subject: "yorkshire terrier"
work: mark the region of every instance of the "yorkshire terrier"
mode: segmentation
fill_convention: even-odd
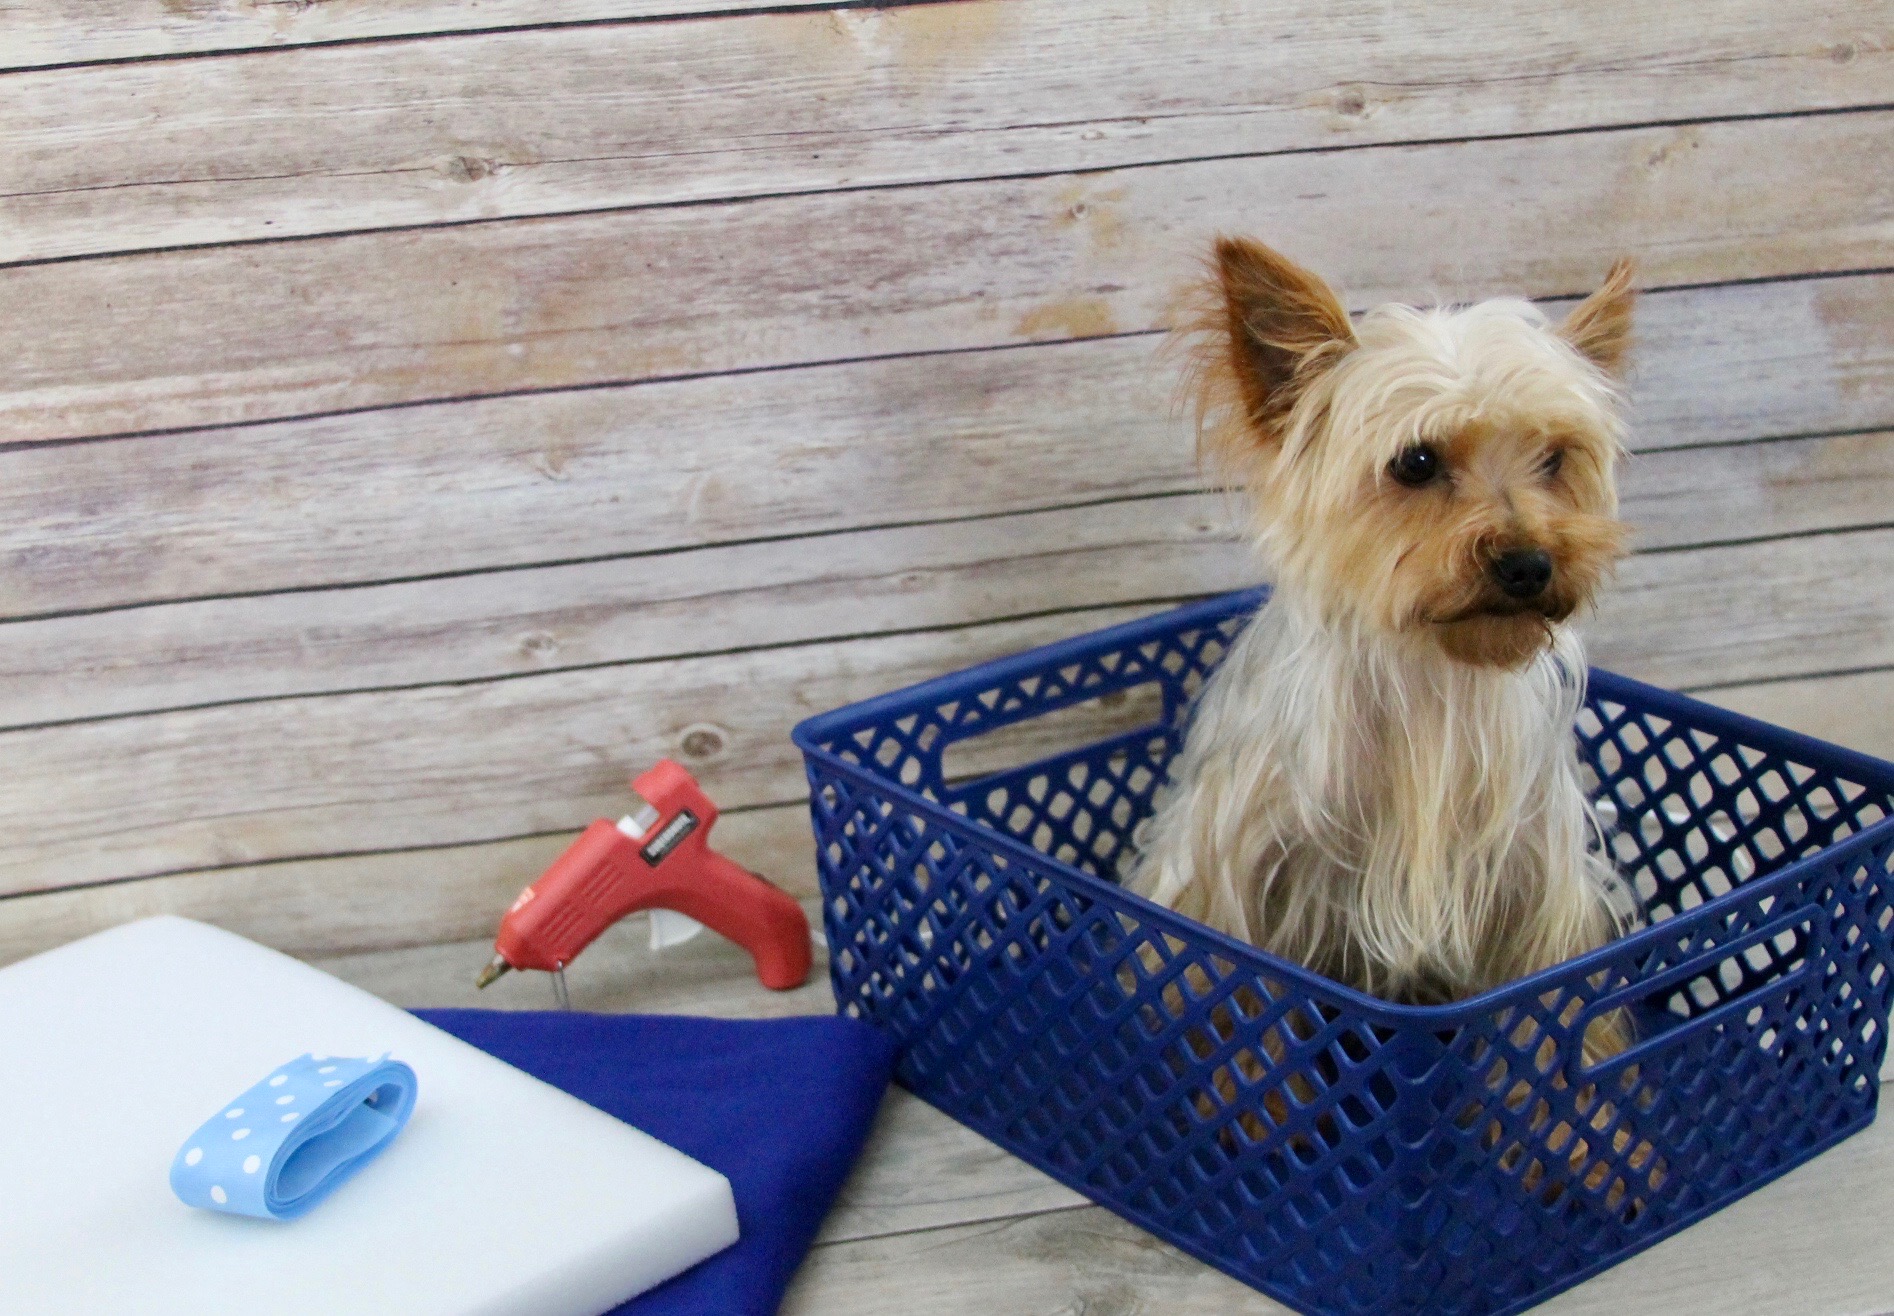
[[[1202,689],[1166,792],[1145,831],[1132,886],[1158,903],[1373,995],[1405,1004],[1457,1001],[1593,949],[1624,930],[1634,905],[1604,849],[1582,778],[1573,727],[1584,696],[1586,658],[1568,621],[1590,603],[1624,549],[1613,475],[1624,449],[1617,374],[1627,351],[1635,294],[1628,260],[1556,326],[1530,302],[1504,299],[1430,311],[1388,304],[1353,320],[1325,281],[1260,243],[1223,237],[1183,337],[1191,346],[1201,455],[1250,496],[1256,541],[1272,574],[1273,592]],[[1628,1044],[1619,1020],[1607,1015],[1588,1030],[1583,1049],[1595,1060]]]

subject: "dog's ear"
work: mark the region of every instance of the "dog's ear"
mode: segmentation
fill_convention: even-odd
[[[1632,314],[1636,298],[1634,286],[1635,266],[1629,258],[1620,258],[1613,265],[1604,283],[1570,312],[1560,327],[1559,333],[1583,355],[1608,373],[1616,374],[1622,366],[1631,342]]]
[[[1249,418],[1267,433],[1289,412],[1300,389],[1357,342],[1346,309],[1328,285],[1318,276],[1257,241],[1221,236],[1214,247],[1214,261],[1235,377]]]

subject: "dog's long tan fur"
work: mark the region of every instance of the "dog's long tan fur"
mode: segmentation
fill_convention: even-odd
[[[1596,947],[1614,933],[1618,880],[1598,849],[1570,729],[1583,695],[1584,652],[1564,620],[1588,601],[1620,550],[1612,474],[1621,450],[1616,388],[1602,363],[1617,361],[1618,339],[1593,343],[1591,358],[1527,303],[1501,300],[1454,311],[1383,307],[1354,325],[1322,281],[1255,243],[1223,240],[1207,308],[1192,327],[1205,454],[1249,491],[1275,592],[1202,693],[1168,793],[1147,830],[1136,885],[1156,900],[1385,999],[1429,1003],[1461,998]],[[1486,565],[1495,549],[1520,543],[1545,549],[1554,564],[1545,594],[1524,606],[1494,590]],[[1446,469],[1427,488],[1402,487],[1388,466],[1416,444],[1433,446]],[[1620,270],[1571,322],[1588,326],[1632,295]]]
[[[1274,593],[1203,690],[1168,790],[1145,833],[1134,887],[1161,903],[1369,993],[1409,1004],[1458,1000],[1594,949],[1619,931],[1632,906],[1601,847],[1571,731],[1583,698],[1585,655],[1567,620],[1590,602],[1622,550],[1613,473],[1623,451],[1616,374],[1628,342],[1633,292],[1626,262],[1558,326],[1525,301],[1499,300],[1456,309],[1379,308],[1354,321],[1320,278],[1255,242],[1223,238],[1185,336],[1191,347],[1203,455],[1249,494]],[[1551,573],[1539,593],[1520,599],[1498,565],[1506,554],[1543,554]],[[1594,1059],[1626,1045],[1617,1020],[1607,1016],[1584,1039]]]

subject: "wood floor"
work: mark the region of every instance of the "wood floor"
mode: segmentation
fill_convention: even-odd
[[[1288,1310],[1120,1220],[897,1088],[889,1093],[867,1152],[792,1287],[784,1316],[962,1316],[971,1311],[1007,1316],[1231,1316]],[[1894,1120],[1886,1119],[1748,1198],[1541,1307],[1550,1316],[1887,1316],[1894,1311],[1894,1252],[1886,1223],[1894,1217]],[[755,983],[746,954],[710,935],[655,954],[648,949],[642,920],[633,918],[596,943],[569,975],[576,1009],[752,1017],[833,1010],[820,958],[812,984],[792,993],[769,993]],[[471,976],[492,952],[484,940],[320,960],[321,967],[399,1004],[552,1009],[552,991],[544,975],[511,975],[476,995]]]

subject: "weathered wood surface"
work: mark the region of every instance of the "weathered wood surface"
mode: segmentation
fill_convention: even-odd
[[[1768,679],[1839,667],[1894,665],[1894,594],[1883,584],[1894,567],[1894,529],[1878,528],[1647,555],[1629,559],[1586,629],[1595,663],[1664,686],[1681,689]]]
[[[600,559],[1187,490],[1198,486],[1185,425],[1170,416],[1171,368],[1154,362],[1155,338],[1043,345],[423,406],[225,429],[0,451],[0,612],[6,615],[357,582],[546,562]],[[1861,305],[1871,324],[1839,341],[1873,341],[1882,322],[1894,366],[1894,277]],[[1832,358],[1844,373],[1858,368],[1852,354]],[[1831,385],[1812,395],[1855,396]],[[1833,415],[1819,400],[1810,414]]]
[[[360,850],[74,886],[0,899],[0,964],[134,918],[167,912],[204,919],[297,955],[330,955],[409,947],[491,933],[495,912],[570,843],[582,818],[568,830],[378,852]],[[1152,722],[1158,710],[1154,699],[1133,691],[1103,697],[948,748],[943,766],[949,777],[1003,769]],[[802,898],[817,893],[814,845],[805,802],[740,807],[723,811],[713,842],[720,851]],[[689,761],[720,752],[722,731],[702,725],[687,729],[676,750]],[[622,783],[601,795],[597,807],[610,817],[625,807]]]
[[[331,853],[340,839],[357,852],[458,843],[573,828],[623,805],[625,771],[672,755],[694,770],[724,808],[800,800],[806,788],[800,760],[786,733],[802,717],[946,671],[1146,611],[1148,607],[1078,613],[921,633],[556,673],[493,682],[252,703],[4,733],[0,774],[16,803],[0,802],[0,819],[28,809],[31,823],[0,856],[0,893],[68,886],[100,880]]]
[[[0,302],[37,309],[0,320],[0,440],[23,441],[222,423],[421,400],[1145,330],[1165,323],[1165,304],[1213,230],[1265,232],[1366,303],[1394,297],[1581,293],[1616,254],[1641,251],[1652,286],[1879,268],[1894,230],[1894,172],[1883,168],[1893,111],[1594,132],[1556,139],[1502,139],[1183,163],[1092,174],[782,198],[102,258],[0,270]]]
[[[1099,1208],[1086,1207],[817,1247],[806,1260],[784,1305],[784,1316],[881,1316],[896,1292],[900,1310],[918,1316],[956,1316],[971,1309],[1023,1313],[1155,1312],[1215,1316],[1238,1313],[1279,1316],[1289,1310]],[[1688,1316],[1880,1316],[1894,1309],[1894,1254],[1884,1245],[1887,1213],[1894,1210],[1894,1122],[1884,1120],[1792,1174],[1536,1309],[1552,1316],[1618,1316],[1630,1312]]]
[[[519,887],[534,876],[572,839],[573,831],[378,853],[342,854],[196,871],[0,899],[0,964],[137,917],[166,912],[204,919],[298,955],[331,955],[394,949],[481,936]],[[1894,668],[1847,675],[1774,681],[1706,689],[1701,697],[1752,716],[1883,757],[1894,758]],[[815,892],[814,858],[805,805],[797,803],[740,809],[723,815],[716,842],[733,857],[802,896]],[[1056,747],[1018,741],[998,762],[1019,762]],[[623,807],[601,787],[600,812]]]
[[[1389,31],[1403,16],[1359,3],[1275,12],[1270,34],[1321,48],[1338,63],[1369,42],[1411,50],[1444,80],[1463,67],[1463,94],[1492,78],[1515,28],[1567,57],[1512,76],[1549,94],[1528,106],[1487,110],[1509,132],[1539,126],[1561,99],[1581,100],[1599,123],[1635,108],[1652,118],[1751,112],[1775,90],[1793,109],[1838,104],[1854,86],[1875,87],[1878,58],[1886,56],[1885,13],[1869,5],[1801,15],[1800,26],[1787,26],[1762,6],[1725,2],[1712,25],[1625,3],[1590,6],[1584,14],[1541,0],[1521,0],[1490,27],[1410,23]],[[372,6],[291,3],[281,0],[24,0],[0,15],[0,69],[486,30],[592,24],[595,36],[615,34],[627,21],[789,7],[756,0],[567,0],[551,5],[524,0],[397,0]],[[964,37],[939,17],[880,3],[836,10],[830,23],[855,46],[891,65],[878,88],[943,62],[995,55],[996,37],[1030,37],[1034,18],[1055,30],[1036,50],[1058,49],[1055,19],[1079,28],[1093,7],[982,17]],[[1371,70],[1388,84],[1375,87],[1387,100],[1334,103],[1329,132],[1346,131],[1358,120],[1403,108],[1412,69],[1389,60]],[[1132,28],[1144,14],[1125,8],[1116,27],[1091,31],[1095,44],[1073,61],[1089,71],[1118,54],[1106,43],[1163,36]],[[1661,84],[1686,82],[1707,66],[1722,86],[1687,99]],[[1610,94],[1588,88],[1581,75],[1616,76]],[[1065,99],[1087,91],[1076,78],[1049,93]],[[1121,77],[1141,70],[1129,60],[1109,71]],[[766,66],[752,75],[766,83],[782,71]],[[1180,26],[1198,16],[1159,10]],[[1249,16],[1236,5],[1213,8]],[[1015,79],[1033,70],[1012,68]]]
[[[1037,1214],[1084,1205],[1087,1199],[899,1088],[889,1092],[862,1160],[824,1224],[818,1243],[837,1243],[920,1229],[936,1229],[965,1222]]]
[[[1198,488],[1187,425],[1174,408],[1175,366],[1152,336],[1063,343],[413,407],[262,425],[0,451],[0,617],[636,555],[919,521],[938,521]],[[1894,426],[1894,274],[1691,289],[1646,295],[1639,310],[1640,341],[1630,387],[1638,450]],[[1641,480],[1670,495],[1669,470],[1688,482],[1689,468],[1643,458],[1630,474],[1633,519],[1652,521],[1638,501]],[[1853,498],[1845,482],[1820,487]]]
[[[1283,1309],[1119,1220],[904,1093],[891,1092],[866,1151],[793,1288],[784,1312],[826,1316],[887,1312],[893,1294],[902,1310],[956,1315],[969,1309],[1005,1312],[1271,1313]],[[1862,1316],[1894,1310],[1894,1254],[1881,1245],[1885,1216],[1894,1209],[1894,1123],[1883,1121],[1778,1182],[1552,1302],[1544,1309],[1570,1315],[1655,1311],[1721,1316]],[[642,944],[642,926],[627,923],[600,940],[570,975],[575,1007],[740,1017],[832,1009],[825,983],[780,996],[756,987],[742,952],[709,936],[655,955]],[[510,976],[476,997],[469,978],[491,947],[477,941],[320,961],[324,968],[400,1004],[546,1008],[552,998],[542,975]]]
[[[831,1245],[814,1249],[804,1263],[781,1309],[784,1316],[866,1316],[888,1312],[889,1293],[900,1293],[899,1310],[918,1316],[954,1316],[971,1310],[1028,1314],[1036,1316],[1147,1312],[1199,1316],[1285,1316],[1290,1310],[1099,1207],[1083,1207]]]
[[[1894,667],[1883,666],[1864,670],[1713,687],[1699,693],[1706,701],[1884,759],[1894,760]]]
[[[1744,539],[1757,539],[1888,524],[1894,507],[1894,430],[1664,450],[1634,454],[1620,480],[1621,516],[1634,527],[1633,551],[1667,550]]]
[[[483,30],[643,19],[774,7],[769,0],[503,0],[386,0],[370,5],[312,3],[307,0],[17,0],[0,14],[0,69],[119,60]]]
[[[454,843],[567,828],[615,805],[625,767],[676,754],[696,769],[728,808],[800,799],[801,766],[785,733],[802,716],[1124,616],[1110,608],[963,627],[556,672],[489,681],[243,703],[0,733],[0,891],[13,892],[331,852],[341,836],[359,851]],[[1872,529],[1633,557],[1590,630],[1599,662],[1669,686],[1767,679],[1849,664],[1894,665],[1894,596],[1879,585],[1894,568],[1894,529]],[[1135,568],[1105,552],[1102,577],[1061,564],[1061,554],[1029,554],[1014,579],[1007,608],[1031,614],[1034,590],[1056,601],[1088,588],[1149,609],[1148,580],[1168,583],[1161,554],[1147,546]],[[959,579],[945,572],[933,583],[981,616],[977,593],[1008,576],[991,558]],[[1195,594],[1221,569],[1220,588],[1240,582],[1249,562],[1234,544],[1222,559],[1207,554]]]
[[[895,520],[948,516],[959,506],[990,507],[1186,486],[1193,481],[1179,427],[1168,418],[1149,341],[1080,343],[999,353],[825,368],[711,383],[735,385],[792,380],[827,420],[767,468],[768,447],[746,423],[730,426],[744,437],[727,450],[702,442],[709,451],[651,501],[669,517],[615,515],[627,477],[654,469],[636,465],[643,444],[695,410],[691,395],[657,408],[660,422],[640,430],[638,413],[582,414],[593,403],[700,389],[699,381],[643,388],[393,411],[380,417],[398,422],[439,412],[574,403],[581,415],[555,412],[547,447],[504,448],[510,425],[489,425],[499,455],[470,473],[456,465],[455,426],[433,423],[416,438],[398,428],[393,438],[423,445],[411,468],[393,467],[375,484],[375,460],[400,450],[386,431],[372,430],[358,440],[347,431],[355,417],[267,427],[281,434],[277,464],[255,462],[262,474],[244,484],[246,458],[256,453],[255,432],[224,431],[0,453],[0,463],[27,476],[7,481],[15,495],[10,577],[17,583],[43,573],[42,607],[94,576],[111,589],[163,589],[142,575],[153,561],[163,562],[171,588],[187,592],[196,571],[212,586],[241,587],[248,580],[265,587],[275,584],[266,566],[273,543],[288,570],[322,571],[326,543],[362,553],[365,571],[402,569],[413,559],[375,535],[374,497],[409,498],[385,522],[408,525],[433,511],[440,516],[420,538],[430,546],[427,566],[465,567],[480,562],[452,558],[455,551],[499,557],[518,549],[513,524],[548,523],[571,538],[544,551],[555,559],[588,541],[630,552],[743,535],[744,528],[764,521],[788,533],[826,529],[880,513]],[[454,644],[402,621],[381,635],[406,634],[412,668],[363,669],[349,680],[350,652],[338,642],[374,636],[374,618],[413,618],[467,590],[467,598],[491,600],[494,584],[536,578],[531,572],[387,588],[401,608],[360,608],[381,591],[324,591],[272,599],[228,600],[137,610],[125,617],[64,617],[1,628],[15,720],[34,720],[210,701],[331,682],[354,686],[362,676],[401,684],[485,670],[531,671],[534,665],[574,661],[574,651],[597,653],[596,636],[612,632],[651,647],[650,632],[608,609],[568,609],[552,626],[519,626],[510,634],[488,623],[474,644],[463,630]],[[1701,443],[1705,434],[1754,435],[1745,425],[1797,432],[1883,416],[1888,396],[1888,277],[1875,276],[1688,291],[1647,298],[1643,365],[1635,384],[1643,441]],[[1627,473],[1627,514],[1645,526],[1644,543],[1693,543],[1862,524],[1884,502],[1886,446],[1877,435],[1843,435],[1824,439],[1643,454]],[[387,937],[404,942],[469,932],[466,908],[483,909],[536,865],[528,861],[502,862],[484,879],[455,872],[451,881],[432,881],[407,858],[370,853],[249,869],[240,863],[226,874],[232,890],[220,894],[217,872],[189,871],[149,885],[131,883],[91,893],[68,892],[9,907],[12,955],[135,913],[167,908],[223,909],[266,904],[248,895],[247,882],[293,869],[356,900],[387,902]],[[881,371],[876,396],[926,396],[924,367],[950,382],[936,431],[924,426],[916,436],[870,417],[850,420],[848,399],[862,387],[858,372]],[[305,885],[307,900],[286,900],[273,928],[307,919],[307,938],[316,949],[359,945],[374,917],[336,919],[323,915],[322,885]],[[188,444],[206,460],[187,479],[152,481],[147,468],[124,458],[159,445]],[[1823,705],[1786,707],[1779,720],[1886,754],[1894,747],[1883,740],[1863,741],[1856,719],[1844,716],[1812,721]],[[654,561],[547,568],[553,578],[595,576],[622,601],[626,576],[662,583],[672,578],[652,568]],[[1732,573],[1725,596],[1706,605],[1747,612],[1756,606],[1750,569],[1765,579],[1774,567],[1767,548],[1752,552],[1748,568]],[[954,597],[939,576],[925,583],[889,572],[882,579],[910,606]],[[1041,381],[1062,372],[1043,364],[989,371],[1026,358],[1044,358],[1079,382],[1063,394],[1046,385],[1056,404],[1051,417],[1035,406]],[[60,519],[72,537],[55,549],[38,536],[48,501],[63,497],[81,513]],[[575,827],[591,810],[612,808],[617,772],[600,772],[593,781],[596,800],[545,826]],[[738,414],[742,420],[765,418],[778,403],[792,415],[797,389],[749,394]],[[305,834],[303,855],[367,849],[344,828],[329,837]],[[822,556],[824,538],[747,557],[770,565]],[[954,552],[953,527],[916,527],[905,542]],[[295,481],[299,447],[310,451],[325,483],[314,497]],[[482,504],[517,471],[510,493],[521,513],[481,516]],[[865,509],[850,493],[864,487],[885,488],[890,505]],[[1824,588],[1820,545],[1794,550]],[[712,624],[681,604],[672,608],[671,625]],[[1001,381],[985,410],[974,411],[983,378]],[[1069,514],[1081,529],[1115,513],[1088,509]],[[180,866],[234,862],[212,848]],[[1141,509],[1156,521],[1168,504],[1190,506],[1189,499],[1152,502]],[[1670,615],[1660,596],[1629,616]],[[1835,665],[1860,665],[1829,645],[1819,655]],[[1791,633],[1777,643],[1777,658],[1792,657],[1799,638]],[[395,873],[412,885],[412,901],[388,889]],[[1693,394],[1690,365],[1699,361],[1707,393]],[[1063,432],[1056,420],[1068,399],[1077,417]],[[730,561],[743,545],[713,551],[708,561]],[[1706,679],[1693,664],[1677,674],[1686,683]],[[563,515],[567,488],[577,485],[573,516]],[[843,614],[832,605],[814,610],[816,622]],[[1064,524],[1055,516],[1017,518],[1049,527]],[[1877,597],[1874,580],[1864,580],[1859,591],[1868,601]],[[1751,414],[1756,400],[1773,401],[1760,419]],[[1760,716],[1769,716],[1770,689],[1762,688]],[[955,428],[956,399],[971,418]],[[676,445],[683,455],[700,450],[695,439]],[[91,875],[114,878],[131,875],[107,867]],[[936,475],[946,468],[953,478],[913,478],[912,471]],[[567,449],[558,440],[576,432],[584,436]],[[53,873],[46,880],[59,886],[76,879]],[[97,528],[86,524],[89,509],[100,509]],[[102,458],[86,465],[70,459],[96,453]],[[1684,615],[1701,619],[1705,600]],[[956,376],[952,368],[971,364],[981,367]],[[1111,392],[1113,380],[1136,381]],[[1842,607],[1854,607],[1842,584]],[[1758,379],[1776,383],[1772,392],[1756,384]],[[774,643],[797,632],[775,631]],[[792,834],[802,825],[791,809]],[[449,668],[427,666],[443,656]],[[768,629],[751,633],[771,643]],[[738,572],[734,597],[744,594]],[[863,543],[887,541],[870,533]],[[1072,367],[1074,358],[1097,360]],[[1810,386],[1790,385],[1800,375]]]
[[[366,953],[491,935],[500,911],[576,837],[575,829],[546,834],[392,852],[341,854],[181,873],[141,880],[101,883],[0,901],[0,965],[136,918],[168,913],[204,920],[292,954],[314,956]],[[799,803],[736,810],[720,816],[714,842],[722,852],[802,898],[816,894],[813,842],[807,807]]]
[[[9,221],[0,232],[0,262],[400,226],[1022,173],[1063,173],[1172,159],[1594,127],[1883,103],[1894,80],[1894,20],[1878,0],[1838,0],[1816,11],[1755,0],[1720,5],[1716,21],[1625,0],[1579,6],[1519,3],[1472,41],[1464,27],[1414,12],[1300,0],[1261,11],[1237,5],[1156,6],[1145,0],[970,0],[956,4],[493,33],[446,41],[372,43],[325,50],[17,74],[0,80],[0,118],[13,149],[0,158]]]
[[[1243,516],[1236,495],[1186,494],[813,536],[788,552],[775,540],[597,561],[369,586],[223,598],[0,624],[0,728],[291,695],[462,681],[943,626],[1029,613],[1206,593],[1247,583],[1258,569],[1233,545]],[[1894,433],[1879,433],[1662,450],[1634,458],[1624,479],[1624,509],[1640,549],[1675,548],[1886,524],[1894,501]],[[1696,570],[1694,558],[1633,567],[1633,587],[1671,570]],[[1807,548],[1788,550],[1791,563],[1807,559]],[[1738,595],[1729,604],[1746,611],[1754,601]],[[1811,570],[1827,572],[1818,547]]]
[[[305,693],[472,680],[950,626],[1061,609],[1189,596],[1239,587],[1257,574],[1242,552],[1232,550],[1234,518],[1219,495],[1200,494],[811,537],[789,551],[777,541],[380,586],[210,601],[0,625],[0,726]]]
[[[109,882],[0,900],[0,965],[125,921],[162,912],[200,918],[298,955],[328,955],[385,950],[481,936],[519,887],[543,869],[575,833],[565,830],[543,835],[379,853],[341,854]],[[1881,757],[1894,759],[1894,668],[1860,673],[1720,687],[1700,692],[1710,702]],[[806,807],[798,803],[730,811],[720,820],[716,843],[733,857],[802,896],[815,893],[814,860]],[[614,802],[601,798],[601,810],[610,812]]]

